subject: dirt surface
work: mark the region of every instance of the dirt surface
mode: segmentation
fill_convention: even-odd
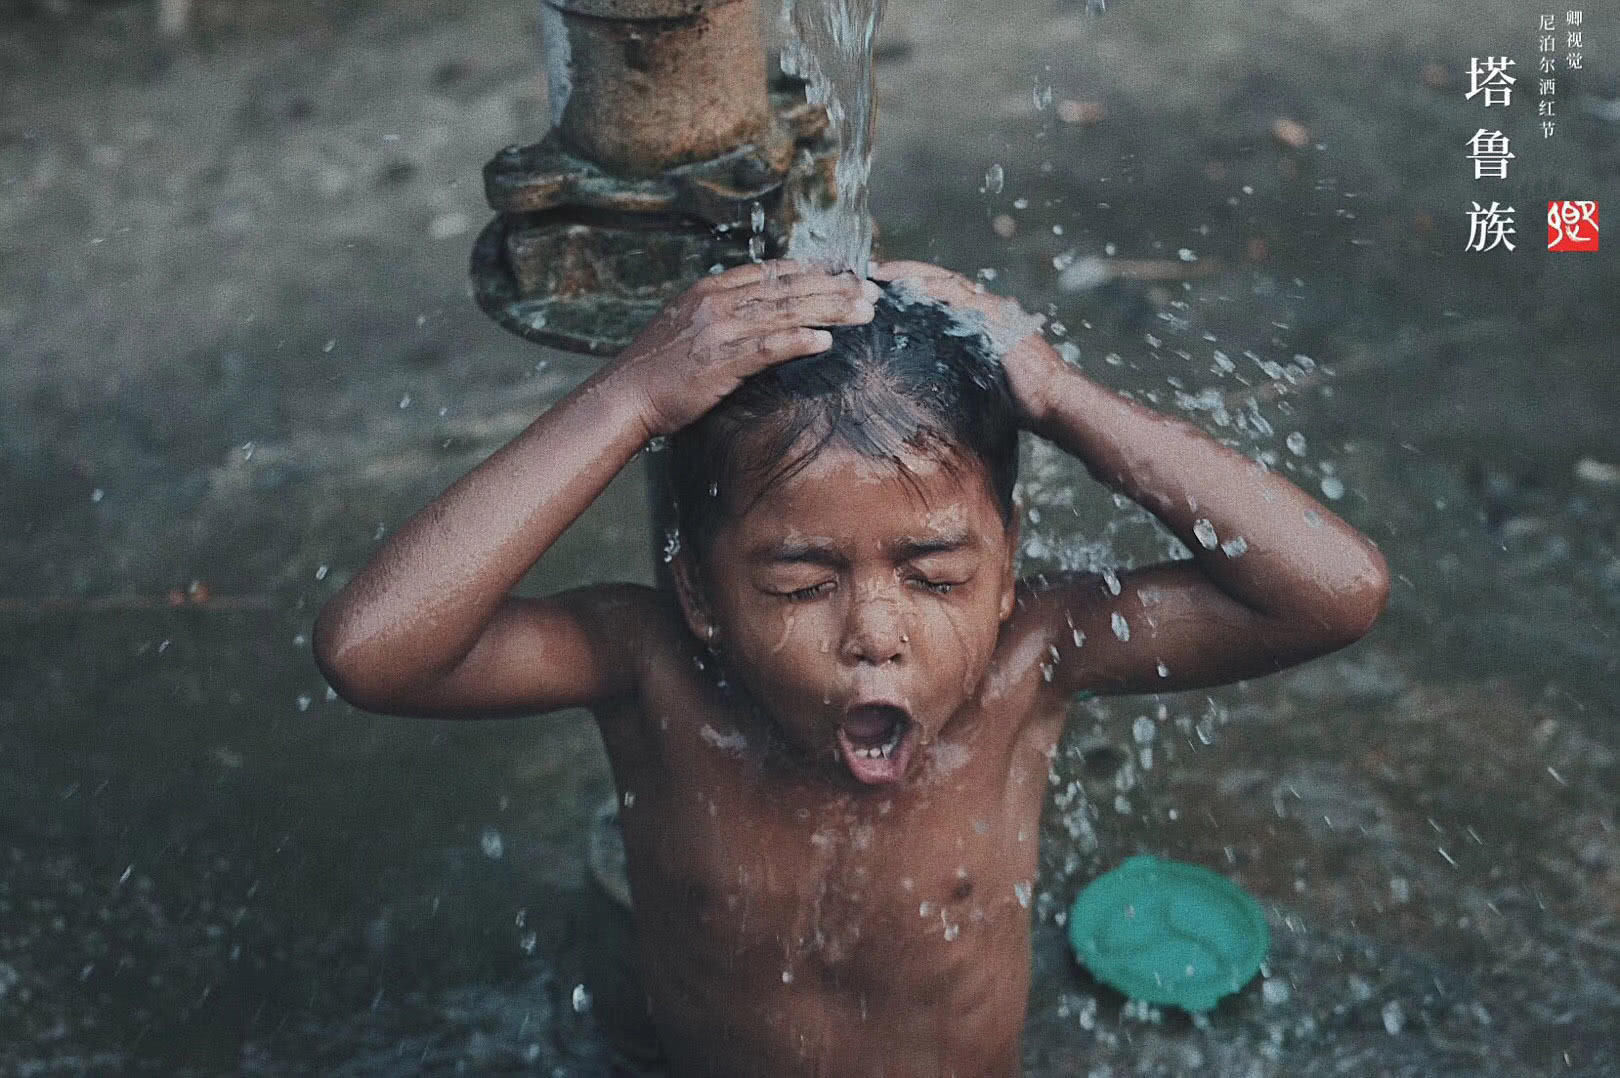
[[[1508,0],[1410,4],[1128,0],[1091,19],[1081,4],[930,2],[894,6],[880,40],[880,120],[872,199],[888,257],[927,257],[1055,317],[1086,371],[1271,460],[1379,542],[1398,580],[1388,615],[1353,649],[1286,674],[1203,693],[1081,704],[1053,784],[1026,1061],[1028,1074],[1620,1074],[1606,1054],[1620,1011],[1620,691],[1619,259],[1546,253],[1539,235],[1547,198],[1620,199],[1620,17],[1588,4],[1583,69],[1558,74],[1554,138],[1535,127],[1536,10]],[[603,1039],[574,986],[589,978],[585,822],[610,787],[595,733],[581,715],[465,724],[372,718],[332,698],[308,656],[312,616],[387,532],[586,375],[591,362],[505,337],[467,299],[464,262],[485,210],[478,171],[494,150],[544,133],[544,82],[531,4],[197,1],[182,37],[160,36],[152,4],[0,4],[0,630],[0,1072],[600,1074]],[[1194,860],[1226,872],[1263,901],[1275,941],[1266,974],[1199,1024],[1131,1006],[1076,968],[1061,942],[1061,912],[1084,880],[1137,850]],[[1164,537],[1044,446],[1030,448],[1026,566],[1141,562],[1167,551]],[[527,589],[651,575],[640,466],[632,467],[542,561]],[[1464,99],[1470,56],[1515,56],[1520,89],[1507,115]],[[1471,199],[1518,207],[1518,251],[1463,252]],[[1472,180],[1465,142],[1482,125],[1508,132],[1518,157],[1506,182]]]

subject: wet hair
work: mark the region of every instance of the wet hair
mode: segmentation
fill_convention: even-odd
[[[673,513],[682,541],[700,563],[723,519],[746,512],[755,502],[739,506],[732,496],[746,477],[758,481],[754,501],[808,464],[829,444],[839,444],[870,459],[892,463],[906,481],[916,484],[900,457],[902,449],[927,455],[960,477],[963,465],[981,464],[1005,525],[1014,517],[1012,494],[1018,467],[1018,417],[1004,371],[988,338],[943,306],[891,283],[876,304],[874,320],[864,325],[831,327],[833,343],[827,351],[777,364],[750,377],[709,412],[671,438],[669,468]]]

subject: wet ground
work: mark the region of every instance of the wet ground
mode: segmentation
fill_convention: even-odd
[[[1214,691],[1079,704],[1048,812],[1028,1074],[1610,1074],[1620,1006],[1620,449],[1620,261],[1541,251],[1538,199],[1620,197],[1620,18],[1589,5],[1583,69],[1559,73],[1555,137],[1535,129],[1535,11],[1508,0],[1456,4],[1120,3],[1095,20],[1076,5],[935,2],[896,7],[881,40],[879,141],[872,188],[887,257],[925,257],[972,274],[1060,320],[1086,371],[1272,460],[1379,542],[1397,578],[1389,612],[1364,642],[1295,671]],[[588,373],[588,361],[510,340],[475,313],[463,283],[466,252],[484,215],[477,170],[495,149],[542,133],[543,81],[529,4],[198,2],[184,42],[159,40],[149,6],[11,2],[0,42],[0,647],[0,1072],[599,1073],[601,1037],[571,1002],[586,959],[585,819],[610,787],[594,732],[580,714],[466,724],[366,717],[329,696],[308,655],[311,618],[384,534]],[[1178,1014],[1141,1013],[1076,969],[1061,945],[1060,910],[1091,874],[1144,850],[1223,870],[1263,901],[1275,941],[1265,975],[1196,1026]],[[1027,566],[1143,562],[1168,552],[1163,536],[1045,447],[1030,455]],[[603,577],[650,578],[639,468],[630,469],[550,553],[526,587],[543,592]],[[1470,55],[1515,55],[1521,94],[1505,119],[1463,99]],[[1470,200],[1518,206],[1518,251],[1463,253]],[[1512,135],[1518,159],[1507,182],[1472,181],[1464,142],[1486,122]]]

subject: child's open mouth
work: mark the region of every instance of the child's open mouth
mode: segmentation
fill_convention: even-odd
[[[857,705],[845,713],[837,732],[837,742],[843,759],[850,772],[858,781],[868,784],[898,783],[905,773],[915,741],[913,724],[902,708],[887,704]]]

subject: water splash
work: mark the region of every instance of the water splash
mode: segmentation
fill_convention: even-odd
[[[748,245],[749,254],[751,261],[758,263],[763,261],[766,250],[766,237],[765,232],[766,216],[762,204],[756,201],[752,207],[750,221],[751,233]]]
[[[867,276],[872,244],[868,191],[872,147],[876,124],[873,43],[887,0],[784,0],[779,21],[782,71],[806,81],[808,101],[825,106],[840,149],[835,172],[835,201],[822,207],[801,195],[796,202],[798,221],[790,239],[787,257],[823,263],[834,271],[853,270],[861,277]]]

